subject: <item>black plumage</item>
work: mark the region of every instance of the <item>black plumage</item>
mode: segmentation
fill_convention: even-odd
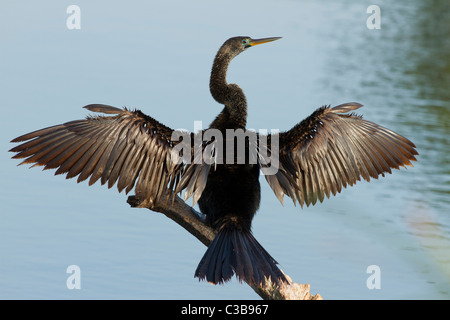
[[[276,135],[256,135],[258,151],[256,162],[251,161],[250,152],[254,145],[247,140],[243,163],[234,157],[232,163],[225,161],[227,153],[236,150],[227,146],[227,141],[202,141],[202,151],[214,145],[216,152],[212,162],[199,162],[194,151],[198,137],[191,132],[186,135],[191,147],[187,156],[192,161],[174,162],[174,151],[183,140],[173,139],[174,130],[137,110],[133,111],[97,104],[85,106],[90,111],[103,113],[109,116],[91,116],[83,120],[73,121],[32,132],[16,138],[11,142],[23,142],[9,151],[17,153],[12,158],[26,158],[23,162],[42,166],[46,169],[57,169],[55,174],[66,174],[67,178],[78,176],[78,182],[89,179],[89,186],[99,180],[110,188],[116,183],[119,191],[130,192],[133,188],[142,208],[162,200],[168,190],[170,195],[185,191],[185,198],[193,197],[194,202],[198,202],[201,211],[207,215],[208,221],[218,232],[199,264],[194,276],[215,283],[227,282],[235,273],[239,279],[251,284],[262,285],[268,277],[274,282],[287,281],[276,262],[258,242],[251,233],[251,223],[260,203],[259,175],[269,164],[273,155],[278,155],[279,163],[276,172],[264,176],[279,200],[283,202],[284,194],[299,204],[308,206],[336,194],[348,185],[352,185],[362,178],[368,181],[402,166],[411,166],[417,152],[413,143],[400,135],[350,112],[363,106],[357,103],[348,103],[335,107],[321,107],[291,129]],[[255,40],[248,37],[235,37],[227,40],[218,51],[211,71],[210,90],[215,100],[225,107],[208,128],[217,130],[225,136],[227,129],[246,130],[247,102],[242,89],[235,84],[228,84],[226,80],[228,65],[234,57],[249,47],[279,39],[269,38]],[[223,159],[218,158],[218,148],[224,149]],[[278,150],[271,147],[273,141],[278,141]],[[268,152],[261,152],[266,146]]]

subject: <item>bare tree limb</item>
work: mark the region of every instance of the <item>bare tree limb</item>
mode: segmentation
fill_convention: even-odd
[[[145,207],[150,210],[162,213],[174,221],[181,226],[207,246],[212,242],[217,232],[205,223],[202,214],[195,211],[192,207],[188,205],[179,197],[175,196],[174,200],[162,201],[143,206],[135,196],[130,196],[127,201],[132,207]],[[291,283],[284,283],[279,286],[272,284],[270,280],[266,281],[266,285],[262,287],[254,285],[250,285],[259,296],[265,300],[322,300],[320,294],[310,295],[310,284],[300,284],[293,282],[289,276],[285,275]]]

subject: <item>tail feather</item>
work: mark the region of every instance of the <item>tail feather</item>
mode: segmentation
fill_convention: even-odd
[[[250,231],[241,231],[235,228],[229,227],[224,227],[219,232],[211,243],[199,264],[194,276],[202,280],[206,280],[211,283],[216,284],[221,284],[230,280],[235,273],[239,281],[244,281],[250,284],[265,285],[266,278],[270,278],[272,282],[278,283],[281,281],[288,282],[281,270],[277,267],[277,263],[263,247],[259,244]]]

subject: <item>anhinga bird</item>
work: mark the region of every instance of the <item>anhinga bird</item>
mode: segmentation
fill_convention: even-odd
[[[182,162],[177,164],[171,154],[180,141],[172,138],[173,130],[138,110],[132,111],[104,105],[95,104],[84,107],[93,112],[100,112],[111,116],[95,116],[35,131],[16,138],[11,142],[24,142],[9,151],[18,153],[12,158],[27,158],[21,163],[31,163],[57,169],[55,174],[67,173],[67,178],[78,176],[78,183],[90,177],[89,186],[101,178],[101,183],[112,187],[116,182],[119,192],[125,189],[127,193],[134,188],[142,207],[161,200],[167,192],[178,193],[184,190],[187,197],[193,196],[195,203],[198,199],[200,210],[208,217],[208,223],[218,231],[198,266],[195,276],[215,284],[229,280],[235,273],[240,280],[256,285],[263,284],[269,278],[274,282],[287,281],[276,262],[251,234],[251,223],[260,203],[260,191],[259,174],[265,164],[265,156],[259,153],[256,163],[250,163],[248,153],[251,144],[246,143],[246,154],[244,163],[219,161],[215,163]],[[278,171],[264,176],[280,201],[286,195],[307,206],[339,192],[348,185],[352,185],[361,178],[368,181],[401,166],[411,166],[417,154],[414,144],[402,136],[350,112],[361,107],[359,103],[346,103],[333,108],[323,106],[288,131],[278,133]],[[242,89],[237,84],[228,84],[226,80],[227,67],[233,58],[250,47],[279,39],[278,37],[254,40],[249,37],[234,37],[227,40],[218,51],[211,71],[210,90],[215,100],[225,107],[209,127],[225,134],[227,129],[246,129],[247,103]],[[275,136],[268,133],[266,137],[268,147]],[[201,141],[202,149],[211,142]],[[193,145],[189,157],[194,159]],[[195,140],[193,132],[190,137]]]

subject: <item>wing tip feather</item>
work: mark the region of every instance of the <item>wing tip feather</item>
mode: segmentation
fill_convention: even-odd
[[[123,109],[107,105],[101,104],[90,104],[83,107],[84,108],[90,111],[99,113],[110,114],[119,114],[123,112]]]
[[[355,102],[351,102],[347,103],[341,104],[332,108],[331,107],[331,112],[336,113],[346,113],[360,108],[364,106],[363,105],[359,103]]]

